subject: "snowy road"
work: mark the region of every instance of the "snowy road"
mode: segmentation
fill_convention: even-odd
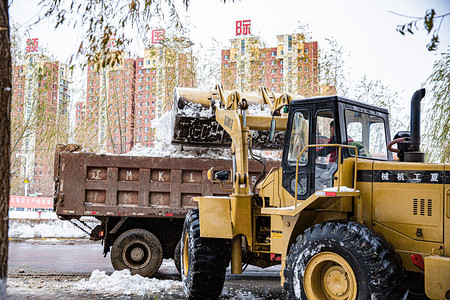
[[[154,279],[141,278],[138,282],[132,276],[114,271],[111,265],[109,255],[104,258],[102,254],[102,246],[98,243],[76,240],[40,240],[23,242],[10,242],[8,268],[8,287],[7,291],[8,299],[53,299],[57,298],[70,299],[92,299],[94,294],[96,299],[183,299],[183,295],[180,278],[171,260],[164,260],[160,269],[156,274]],[[244,275],[232,275],[228,273],[221,299],[281,299],[285,297],[279,280],[279,268],[273,267],[266,270],[249,266]],[[151,286],[139,294],[139,286]],[[123,288],[112,280],[119,280],[125,283]],[[130,289],[131,284],[137,284],[138,288]],[[91,273],[95,270],[105,271],[106,275],[100,272]],[[116,275],[120,277],[113,279]]]

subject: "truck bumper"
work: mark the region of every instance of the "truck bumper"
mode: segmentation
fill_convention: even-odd
[[[434,256],[428,256],[424,258],[425,287],[425,291],[427,296],[432,299],[450,299],[450,257]]]

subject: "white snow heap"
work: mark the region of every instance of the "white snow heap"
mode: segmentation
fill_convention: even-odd
[[[172,280],[160,280],[153,278],[146,278],[139,275],[131,275],[130,270],[126,269],[121,271],[114,271],[111,275],[107,275],[104,271],[94,270],[91,275],[88,281],[82,279],[78,284],[78,290],[82,290],[91,291],[97,294],[98,293],[121,295],[134,295],[143,296],[149,294],[161,292],[170,293],[177,293],[182,284],[181,282]]]
[[[132,150],[124,155],[129,156],[167,157],[180,158],[224,159],[232,159],[230,148],[212,148],[194,147],[171,144],[171,140],[173,135],[173,128],[172,111],[168,111],[159,118],[156,118],[151,121],[152,127],[155,131],[155,140],[152,147],[145,147],[138,143],[134,146]],[[183,116],[196,117],[211,117],[211,109],[204,109],[199,103],[188,103],[183,110],[178,110],[177,114],[182,114]],[[271,113],[269,105],[249,104],[248,115],[257,116],[270,116]],[[254,150],[255,155],[256,154],[272,160],[280,160],[279,154],[263,151]]]
[[[171,111],[168,111],[159,118],[152,119],[152,128],[155,129],[155,140],[152,147],[145,147],[140,144],[136,144],[131,151],[123,155],[132,156],[168,157],[181,158],[193,158],[216,159],[231,159],[230,149],[201,148],[201,147],[191,149],[187,147],[183,147],[179,145],[172,145],[171,142],[172,132]]]
[[[10,219],[9,224],[8,237],[11,238],[30,239],[43,238],[88,238],[87,234],[76,227],[68,221],[62,220],[51,220],[47,222],[37,223],[37,220],[22,220],[24,221]],[[89,225],[94,226],[97,224],[94,222],[88,222]]]

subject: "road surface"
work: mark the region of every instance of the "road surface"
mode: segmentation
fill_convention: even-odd
[[[93,299],[92,292],[77,289],[78,282],[88,280],[94,270],[104,271],[109,275],[114,272],[109,255],[102,257],[102,244],[76,240],[52,240],[42,241],[10,242],[9,247],[7,299],[49,299],[62,298]],[[233,275],[228,272],[227,277],[221,299],[281,299],[285,297],[283,289],[280,285],[279,267],[273,267],[265,270],[255,267],[249,266],[243,275]],[[164,260],[162,266],[154,277],[162,282],[166,281],[173,283],[173,289],[171,293],[160,292],[146,295],[145,297],[139,296],[103,293],[94,295],[96,299],[183,299],[183,293],[179,275],[173,264],[173,260]]]

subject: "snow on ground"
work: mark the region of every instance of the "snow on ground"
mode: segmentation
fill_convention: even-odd
[[[15,239],[54,238],[80,238],[84,239],[89,237],[87,234],[71,223],[69,221],[56,219],[14,219],[10,218],[9,223],[8,238]],[[92,228],[100,223],[91,218],[87,218],[83,220]]]
[[[131,275],[129,270],[126,269],[121,271],[114,271],[111,275],[107,275],[104,271],[94,270],[88,280],[82,279],[77,286],[78,290],[85,290],[97,294],[103,294],[105,293],[117,295],[134,295],[143,296],[149,294],[160,293],[162,292],[166,294],[178,293],[181,286],[181,282],[173,280],[160,280],[153,278],[145,278],[139,275]]]

